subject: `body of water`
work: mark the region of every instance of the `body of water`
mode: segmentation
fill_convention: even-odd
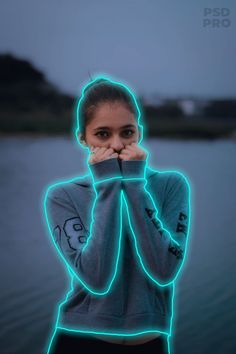
[[[42,212],[42,198],[46,187],[53,182],[70,178],[88,173],[85,152],[68,138],[60,137],[15,137],[0,137],[0,196],[1,204],[0,223],[1,227],[0,250],[1,269],[0,314],[0,354],[39,354],[44,353],[55,319],[56,304],[62,299],[69,286],[69,277],[46,232]],[[172,341],[172,354],[232,354],[236,352],[235,322],[236,306],[236,151],[236,142],[228,140],[209,141],[179,141],[155,139],[149,139],[143,143],[150,152],[149,166],[158,170],[177,170],[184,173],[190,180],[192,188],[192,221],[187,256],[176,286],[175,313]]]

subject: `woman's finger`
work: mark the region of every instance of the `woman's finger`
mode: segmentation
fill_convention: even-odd
[[[130,150],[132,150],[136,148],[135,146],[131,145],[127,145],[124,147]]]

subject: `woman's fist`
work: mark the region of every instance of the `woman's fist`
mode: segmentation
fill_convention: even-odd
[[[147,156],[147,154],[146,150],[139,145],[133,142],[132,144],[126,145],[124,149],[123,148],[120,154],[119,153],[119,158],[123,160],[146,160]]]
[[[118,153],[115,153],[113,149],[112,148],[98,147],[91,146],[90,153],[89,162],[88,160],[89,164],[93,164],[98,162],[112,158],[116,158],[118,157]]]

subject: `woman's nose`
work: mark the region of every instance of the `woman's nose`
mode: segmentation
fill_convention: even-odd
[[[124,145],[120,139],[115,139],[111,142],[110,147],[113,148],[114,151],[118,153],[124,148]]]

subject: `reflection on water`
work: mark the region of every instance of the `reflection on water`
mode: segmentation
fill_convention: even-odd
[[[42,196],[46,186],[54,181],[67,179],[87,173],[85,153],[67,138],[0,137],[0,189],[1,211],[0,215],[1,233],[1,245],[0,250],[2,282],[0,296],[1,301],[0,330],[1,353],[23,353],[31,354],[44,353],[45,345],[55,320],[56,306],[69,287],[69,278],[46,233],[42,213]],[[173,333],[173,353],[190,354],[202,354],[212,352],[216,354],[235,352],[235,317],[236,303],[235,296],[236,284],[235,277],[236,259],[235,255],[236,243],[235,231],[236,169],[235,165],[236,145],[231,141],[201,142],[186,142],[150,139],[144,143],[150,152],[149,166],[161,170],[180,170],[189,177],[192,187],[192,224],[187,258],[176,288],[175,315]]]

